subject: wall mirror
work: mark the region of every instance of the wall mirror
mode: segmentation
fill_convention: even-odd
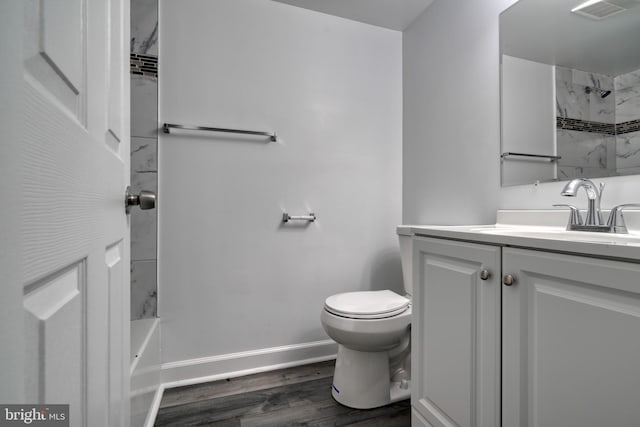
[[[581,0],[520,0],[500,14],[501,126],[501,170],[503,186],[572,179],[578,177],[590,178],[640,174],[640,0],[610,0],[585,3]]]

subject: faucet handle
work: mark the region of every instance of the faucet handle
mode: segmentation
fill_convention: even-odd
[[[569,220],[567,226],[567,230],[571,230],[573,225],[583,225],[583,221],[580,212],[578,208],[572,205],[568,204],[554,204],[551,206],[558,207],[566,207],[570,209],[570,215]]]
[[[622,209],[634,207],[640,208],[640,204],[632,203],[630,204],[623,204],[616,206],[611,209],[607,223],[607,225],[613,233],[627,234],[628,232],[622,213]]]

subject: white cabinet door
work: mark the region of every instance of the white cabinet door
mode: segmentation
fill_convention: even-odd
[[[515,284],[502,287],[503,303],[503,353],[502,418],[504,427],[544,427],[552,426],[573,427],[598,426],[636,427],[640,425],[640,265],[614,261],[508,248],[503,249],[503,272],[515,276]]]
[[[500,247],[419,237],[414,239],[413,277],[414,283],[412,334],[412,406],[431,426],[478,426],[495,427],[500,425]],[[480,278],[481,270],[486,270],[491,274],[485,281]]]
[[[8,128],[11,141],[1,149],[3,216],[13,228],[7,231],[8,239],[0,239],[0,254],[9,254],[12,264],[3,264],[3,294],[0,300],[1,321],[0,394],[3,404],[70,404],[70,426],[122,426],[128,424],[129,273],[128,224],[124,209],[124,193],[129,177],[129,122],[128,47],[129,11],[128,0],[91,1],[87,0],[8,1],[3,3],[0,15],[1,27],[12,29],[10,55],[4,55],[2,87],[10,86],[12,91],[2,93],[2,113],[16,111],[13,125]],[[5,357],[4,347],[12,347]],[[4,203],[12,205],[5,211]]]

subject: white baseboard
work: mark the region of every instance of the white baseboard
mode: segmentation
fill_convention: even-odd
[[[162,390],[160,366],[160,328],[159,319],[145,319],[131,322],[132,334],[132,344],[131,348],[133,356],[130,368],[130,423],[132,427],[139,427],[153,425],[162,395]]]
[[[155,422],[160,405],[164,390],[164,386],[161,385],[156,391],[146,419],[143,427],[153,427],[155,424]]]
[[[323,361],[335,359],[337,352],[337,344],[331,340],[313,342],[269,348],[173,362],[165,363],[161,365],[161,375],[163,387],[170,388],[230,378]]]

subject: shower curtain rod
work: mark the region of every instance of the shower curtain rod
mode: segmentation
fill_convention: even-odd
[[[170,129],[194,130],[199,131],[206,131],[219,132],[230,133],[243,134],[263,136],[268,136],[271,141],[277,141],[277,136],[275,132],[273,133],[257,131],[241,130],[237,129],[219,128],[198,126],[164,123],[163,128],[163,132],[170,135]]]

